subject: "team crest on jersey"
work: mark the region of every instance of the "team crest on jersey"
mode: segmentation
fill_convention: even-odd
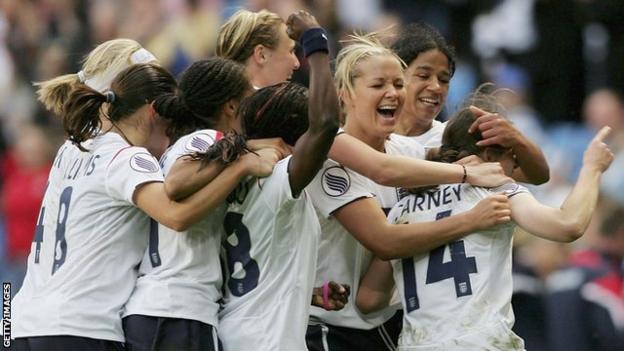
[[[215,140],[212,136],[207,133],[195,133],[187,143],[185,147],[187,151],[194,152],[205,152],[213,143],[214,145]]]
[[[138,172],[147,173],[153,173],[157,172],[161,169],[153,156],[148,153],[141,152],[133,155],[130,160],[130,164],[131,168]]]
[[[346,193],[350,187],[350,178],[348,174],[344,168],[340,166],[335,166],[327,168],[323,173],[322,178],[322,185],[323,189],[327,195],[334,197],[340,196]]]

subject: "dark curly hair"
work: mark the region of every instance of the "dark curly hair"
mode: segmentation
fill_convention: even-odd
[[[299,84],[289,82],[285,82],[260,89],[242,102],[239,111],[246,136],[251,139],[256,138],[267,138],[280,137],[288,144],[293,146],[299,138],[308,129],[308,112],[307,89]]]
[[[456,65],[456,57],[454,48],[446,42],[444,38],[434,27],[422,22],[416,22],[403,27],[400,33],[392,46],[392,50],[408,65],[422,53],[430,50],[437,49],[445,55],[448,60],[450,76],[452,77],[455,71]]]

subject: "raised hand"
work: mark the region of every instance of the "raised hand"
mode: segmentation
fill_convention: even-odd
[[[290,38],[298,42],[302,34],[307,30],[313,28],[320,28],[319,24],[315,17],[306,11],[300,10],[295,12],[289,16],[286,22],[287,28],[287,32]]]
[[[521,142],[523,136],[512,124],[509,120],[496,113],[491,113],[471,105],[470,110],[474,113],[477,118],[469,128],[469,133],[472,133],[478,130],[481,131],[482,140],[475,144],[479,146],[484,146],[499,145],[508,148],[513,148]]]
[[[469,211],[473,219],[472,224],[473,222],[477,230],[484,230],[499,224],[506,223],[511,221],[511,208],[507,196],[503,194],[496,194],[483,199],[474,207]]]
[[[604,141],[611,132],[611,127],[605,126],[599,131],[587,147],[584,156],[583,165],[591,167],[600,172],[603,172],[607,170],[613,160],[614,155]]]

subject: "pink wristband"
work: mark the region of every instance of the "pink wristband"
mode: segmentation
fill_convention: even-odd
[[[331,306],[329,304],[329,281],[327,281],[323,284],[322,289],[323,307],[327,310],[331,310]]]

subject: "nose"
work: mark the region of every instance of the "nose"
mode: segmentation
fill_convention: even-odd
[[[386,92],[385,96],[389,98],[393,98],[394,99],[398,98],[399,94],[399,90],[393,85],[391,84]]]
[[[433,75],[435,76],[432,76],[430,84],[428,84],[428,89],[437,92],[441,92],[441,88],[442,88],[439,80],[437,76]]]

